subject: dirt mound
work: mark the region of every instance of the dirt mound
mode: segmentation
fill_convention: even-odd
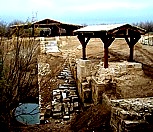
[[[100,104],[98,105],[94,105],[89,108],[76,117],[73,121],[72,119],[71,128],[74,132],[89,131],[104,131],[102,132],[106,131],[108,132],[110,129],[109,123],[110,119],[110,108],[108,108],[105,106]]]

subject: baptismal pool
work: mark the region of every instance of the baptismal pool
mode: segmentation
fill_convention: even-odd
[[[16,120],[24,124],[31,125],[36,124],[40,124],[39,115],[40,117],[39,109],[39,105],[35,103],[20,103],[18,107],[16,108],[15,112]]]

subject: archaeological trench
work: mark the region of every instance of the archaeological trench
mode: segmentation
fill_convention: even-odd
[[[60,66],[59,71],[55,78],[59,83],[44,97],[50,96],[50,102],[44,105],[43,98],[43,90],[41,90],[41,86],[40,82],[41,78],[50,74],[52,65],[51,61],[52,59],[47,57],[48,56],[54,57],[53,56],[45,53],[45,44],[49,41],[56,40],[60,46],[73,41],[77,41],[75,37],[63,37],[59,38],[51,38],[40,40],[41,54],[48,58],[46,59],[39,57],[38,60],[39,84],[40,85],[39,90],[40,120],[41,124],[47,123],[50,119],[54,120],[58,122],[71,120],[72,116],[76,114],[80,114],[84,109],[88,109],[92,105],[103,104],[111,108],[111,114],[110,125],[113,131],[117,132],[127,131],[131,131],[148,130],[153,124],[153,97],[136,97],[137,90],[142,90],[139,88],[133,92],[135,92],[134,96],[129,96],[132,95],[130,88],[136,89],[138,87],[142,87],[143,83],[140,78],[145,75],[144,74],[141,63],[124,61],[120,62],[109,62],[109,68],[104,68],[102,60],[98,65],[93,65],[90,59],[84,60],[80,58],[76,58],[76,54],[72,51],[68,51],[64,54],[62,54],[64,60]],[[143,78],[148,84],[152,79]],[[52,54],[59,56],[60,52]],[[149,85],[152,87],[153,83]]]

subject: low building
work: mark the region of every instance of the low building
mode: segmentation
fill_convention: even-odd
[[[153,46],[153,34],[151,33],[147,33],[147,34],[141,37],[140,42],[144,45],[148,45]]]
[[[46,37],[53,36],[51,37],[58,36],[71,36],[73,35],[73,31],[78,29],[84,26],[79,25],[63,23],[61,22],[49,19],[42,19],[44,20],[37,21],[30,23],[16,25],[12,25],[10,28],[12,29],[13,33],[15,33],[19,30],[17,29],[21,29],[26,30],[24,31],[29,33],[27,34],[32,34],[29,36],[35,36]],[[27,30],[29,31],[26,31]]]

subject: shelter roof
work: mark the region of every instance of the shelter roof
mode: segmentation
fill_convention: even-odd
[[[42,20],[37,21],[31,23],[33,24],[44,24],[55,23],[59,23],[60,25],[61,22],[55,20],[49,19],[44,19]]]
[[[74,33],[79,34],[86,35],[90,33],[94,33],[93,34],[98,32],[99,34],[99,32],[104,33],[111,34],[113,35],[120,34],[120,36],[123,36],[124,35],[123,32],[125,33],[127,29],[128,29],[134,32],[138,32],[142,35],[145,34],[146,31],[143,29],[139,27],[128,24],[113,24],[109,25],[97,25],[87,26],[74,31]]]

